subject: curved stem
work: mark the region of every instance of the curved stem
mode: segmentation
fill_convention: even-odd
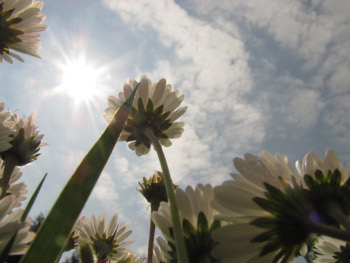
[[[162,170],[165,185],[169,204],[170,208],[171,217],[173,225],[175,243],[178,262],[183,263],[188,263],[187,253],[184,240],[179,212],[176,202],[173,185],[166,159],[161,146],[157,138],[150,127],[145,127],[144,133],[151,141],[158,156]]]
[[[155,230],[155,225],[153,222],[152,217],[150,217],[150,229],[149,233],[148,250],[147,263],[152,263],[153,257],[154,238]],[[151,206],[151,215],[153,211],[158,211],[159,206],[160,202],[153,203],[152,201]]]
[[[315,234],[325,235],[336,238],[342,240],[350,242],[350,233],[346,231],[320,223],[311,220],[307,220],[305,223],[305,227],[311,231],[309,232],[317,233]]]
[[[4,169],[3,176],[1,182],[1,194],[0,199],[4,198],[6,195],[6,194],[11,176],[17,164],[16,159],[10,154],[5,158],[4,165],[5,166]]]
[[[334,202],[329,202],[326,204],[328,209],[329,213],[330,216],[339,223],[344,226],[345,229],[349,232],[350,232],[350,222],[348,218],[343,212],[340,207],[338,203]]]
[[[308,254],[304,256],[304,260],[305,259],[307,263],[312,263],[311,258],[310,260],[309,254]]]

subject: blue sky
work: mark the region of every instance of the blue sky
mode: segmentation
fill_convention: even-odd
[[[307,152],[314,151],[322,156],[328,147],[333,148],[345,165],[350,160],[350,74],[350,33],[349,29],[350,5],[345,1],[313,1],[245,0],[227,1],[187,0],[183,1],[65,0],[46,0],[42,11],[48,18],[43,22],[50,28],[42,33],[40,54],[42,60],[24,56],[26,63],[1,64],[0,76],[3,81],[0,98],[11,111],[27,116],[34,111],[36,115],[36,123],[49,146],[42,147],[40,158],[31,165],[23,168],[23,177],[31,193],[47,171],[48,177],[31,214],[47,213],[76,166],[107,125],[103,118],[108,95],[115,95],[122,90],[123,83],[129,78],[138,79],[144,73],[156,82],[163,77],[185,96],[183,104],[189,107],[182,119],[186,124],[182,137],[173,141],[173,145],[165,150],[174,182],[182,187],[199,183],[217,185],[230,178],[229,173],[235,171],[231,160],[247,152],[258,154],[262,149],[272,153],[279,152],[288,157],[291,163],[302,159]],[[82,214],[87,216],[104,213],[109,217],[117,211],[121,222],[129,222],[134,232],[130,238],[136,241],[132,246],[141,256],[146,250],[150,208],[136,189],[143,176],[150,177],[155,170],[161,170],[154,152],[139,158],[123,142],[118,144]],[[79,103],[66,92],[54,92],[62,83],[62,71],[59,66],[83,57],[88,65],[100,72],[98,83],[99,94],[89,104]]]

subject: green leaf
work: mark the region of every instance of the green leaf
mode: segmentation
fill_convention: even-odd
[[[49,263],[54,262],[59,258],[63,251],[72,229],[79,215],[83,208],[114,148],[128,118],[137,87],[136,87],[131,95],[116,112],[113,119],[97,141],[92,147],[79,165],[66,185],[49,213],[42,224],[35,238],[28,249],[26,254],[22,258],[21,263]]]
[[[46,173],[41,181],[37,187],[35,191],[29,201],[22,215],[21,220],[23,222],[24,222],[29,213],[30,210],[35,201],[38,194],[46,178],[47,174],[48,173]]]

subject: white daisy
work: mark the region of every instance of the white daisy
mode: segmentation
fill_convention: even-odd
[[[23,182],[17,182],[21,177],[23,173],[21,172],[20,168],[16,167],[15,167],[11,175],[9,182],[8,188],[6,192],[6,195],[13,195],[16,197],[14,207],[19,207],[21,206],[21,202],[25,200],[26,198],[26,194],[29,192],[25,183]],[[4,162],[0,159],[0,180],[2,179],[4,170],[4,165],[3,167]],[[1,194],[1,188],[0,190],[0,196]]]
[[[1,153],[2,159],[6,161],[6,157],[10,155],[15,159],[16,165],[22,166],[27,164],[37,159],[40,154],[37,152],[41,149],[39,148],[48,144],[41,141],[44,135],[39,133],[40,132],[36,130],[37,128],[34,123],[35,117],[33,112],[29,117],[27,121],[23,120],[23,118],[19,118],[18,114],[15,114],[10,117],[10,121],[15,121],[13,139],[11,142],[12,147],[6,151]]]
[[[137,156],[145,155],[150,151],[151,141],[144,133],[144,129],[147,127],[151,128],[155,136],[159,139],[161,144],[167,147],[171,145],[170,138],[179,138],[183,131],[184,122],[175,122],[187,109],[187,107],[177,109],[183,100],[184,95],[178,96],[179,90],[173,90],[172,85],[166,83],[166,79],[162,79],[152,85],[152,81],[145,76],[141,76],[140,83],[133,103],[133,107],[126,125],[119,138],[120,141],[124,141],[131,142],[129,148],[136,151]],[[111,121],[116,111],[131,94],[138,83],[135,79],[131,79],[124,84],[123,91],[119,93],[118,97],[112,96],[108,96],[108,107],[104,116],[107,121]]]
[[[309,190],[308,197],[316,208],[316,210],[319,216],[317,220],[323,223],[334,225],[338,223],[348,225],[350,224],[349,220],[347,218],[350,214],[350,164],[349,162],[345,170],[343,165],[339,160],[335,152],[331,149],[327,149],[323,160],[318,155],[313,152],[308,153],[304,158],[302,162],[298,161],[296,162],[296,166],[299,173],[304,179],[305,184]]]
[[[338,169],[342,176],[341,180],[341,184],[348,180],[350,176],[350,161],[347,165],[345,170],[343,165],[338,158],[335,152],[331,149],[327,149],[325,153],[324,161],[320,156],[313,152],[306,154],[302,162],[298,161],[296,163],[296,167],[300,175],[303,176],[306,174],[310,175],[314,178],[316,170],[320,170],[326,176],[329,172],[333,172]]]
[[[15,212],[9,214],[16,204],[16,198],[12,195],[4,198],[0,200],[0,251],[2,251],[6,246],[17,230],[18,232],[16,238],[14,242],[10,251],[10,255],[19,254],[24,254],[27,248],[27,244],[33,240],[35,234],[29,231],[30,225],[30,217],[24,222],[20,222],[20,218],[23,212],[23,209],[16,210]]]
[[[316,259],[312,262],[319,263],[332,263],[336,262],[341,263],[350,262],[350,248],[349,243],[346,242],[341,240],[336,239],[326,236],[322,236],[320,237],[319,237],[315,245],[315,250],[314,250],[316,257]]]
[[[216,262],[216,259],[212,258],[210,253],[217,243],[210,236],[212,231],[220,226],[220,222],[214,219],[215,212],[212,208],[210,204],[213,199],[213,189],[211,185],[204,185],[198,184],[195,189],[189,186],[184,191],[178,187],[175,191],[175,196],[178,206],[183,229],[183,233],[189,262]],[[169,204],[165,202],[161,202],[158,212],[152,212],[152,219],[163,235],[165,239],[161,237],[157,237],[157,241],[161,250],[163,251],[164,257],[170,260],[176,260],[176,250],[172,230],[172,223],[170,215],[170,209]]]
[[[213,255],[218,258],[222,258],[224,262],[271,262],[275,259],[291,260],[301,248],[305,254],[305,247],[304,243],[310,233],[299,230],[304,218],[308,218],[304,206],[299,206],[300,198],[304,201],[300,185],[301,179],[291,167],[287,158],[283,158],[280,154],[273,155],[264,151],[258,156],[246,154],[245,159],[235,158],[233,163],[240,174],[231,174],[234,180],[224,182],[223,184],[214,188],[214,196],[213,207],[219,211],[218,218],[230,223],[213,232],[212,237],[220,243],[214,248]],[[285,191],[287,187],[290,193],[287,199]],[[289,205],[288,210],[282,205]],[[286,236],[289,232],[290,236]]]
[[[106,260],[117,260],[131,252],[130,250],[124,247],[134,242],[132,241],[124,241],[132,232],[132,230],[125,231],[128,226],[129,225],[125,224],[117,225],[118,214],[114,214],[107,225],[106,224],[105,214],[102,214],[98,219],[93,215],[89,219],[85,217],[81,219],[81,223],[76,227],[78,236],[78,242],[84,241],[88,241],[93,248],[100,263]]]
[[[12,57],[22,62],[25,62],[18,54],[11,52],[14,50],[29,55],[40,58],[38,52],[40,45],[40,31],[47,29],[46,25],[40,24],[47,17],[40,12],[43,6],[43,2],[30,0],[2,0],[0,3],[0,63],[4,60],[12,64],[13,62]]]

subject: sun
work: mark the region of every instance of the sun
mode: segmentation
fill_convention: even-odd
[[[102,74],[101,69],[96,68],[89,64],[83,56],[79,58],[74,60],[67,61],[66,63],[58,65],[62,73],[61,78],[61,84],[57,88],[62,92],[66,93],[69,97],[73,98],[76,103],[84,102],[87,103],[91,101],[96,97],[100,95],[101,81],[101,76]]]

